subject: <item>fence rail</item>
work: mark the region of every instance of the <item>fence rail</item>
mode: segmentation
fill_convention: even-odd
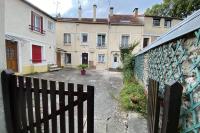
[[[87,86],[87,91],[84,91],[84,86],[80,84],[77,85],[77,89],[75,91],[75,85],[72,83],[65,84],[64,82],[49,81],[42,79],[26,77],[21,76],[17,76],[7,71],[3,71],[1,75],[2,79],[2,84],[5,110],[8,133],[28,133],[26,132],[34,133],[51,133],[49,132],[56,133],[58,132],[63,133],[67,133],[65,132],[74,133],[75,131],[75,125],[77,125],[77,129],[78,133],[84,133],[84,101],[86,101],[87,107],[87,133],[94,133],[94,86]],[[75,121],[75,114],[77,114],[77,121]],[[67,130],[67,124],[68,126],[68,131]],[[68,117],[68,122],[66,121]],[[68,113],[68,115],[65,114]],[[77,122],[77,124],[74,123]]]

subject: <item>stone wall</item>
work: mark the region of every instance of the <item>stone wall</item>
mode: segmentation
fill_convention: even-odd
[[[176,81],[182,84],[184,88],[183,91],[184,94],[182,99],[181,116],[180,124],[182,128],[181,131],[185,133],[194,132],[196,133],[200,131],[200,86],[199,88],[200,82],[200,29],[193,32],[176,39],[175,39],[151,49],[146,52],[136,56],[135,65],[135,77],[147,87],[149,78],[159,81],[160,84],[159,89],[159,93],[162,98],[165,91],[165,84],[169,85]]]

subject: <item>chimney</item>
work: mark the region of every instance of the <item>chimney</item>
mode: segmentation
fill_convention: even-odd
[[[78,19],[81,20],[82,18],[82,10],[81,5],[78,9]]]
[[[93,21],[96,22],[96,11],[97,5],[93,5]]]
[[[133,11],[135,17],[139,16],[138,15],[138,8],[135,8]]]
[[[113,11],[114,7],[110,7],[110,14],[108,15],[113,16]]]

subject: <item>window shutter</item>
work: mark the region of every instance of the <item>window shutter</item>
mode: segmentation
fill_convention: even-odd
[[[43,35],[43,17],[41,17],[41,23],[40,21],[41,25],[41,32]]]
[[[41,46],[33,45],[32,46],[32,62],[35,63],[41,63],[42,61],[42,54],[41,49],[42,51]]]
[[[34,14],[32,10],[31,12],[31,30],[33,30],[34,26]]]

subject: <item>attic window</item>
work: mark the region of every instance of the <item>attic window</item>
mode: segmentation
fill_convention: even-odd
[[[126,23],[130,23],[132,21],[128,20],[120,20],[120,22]]]

